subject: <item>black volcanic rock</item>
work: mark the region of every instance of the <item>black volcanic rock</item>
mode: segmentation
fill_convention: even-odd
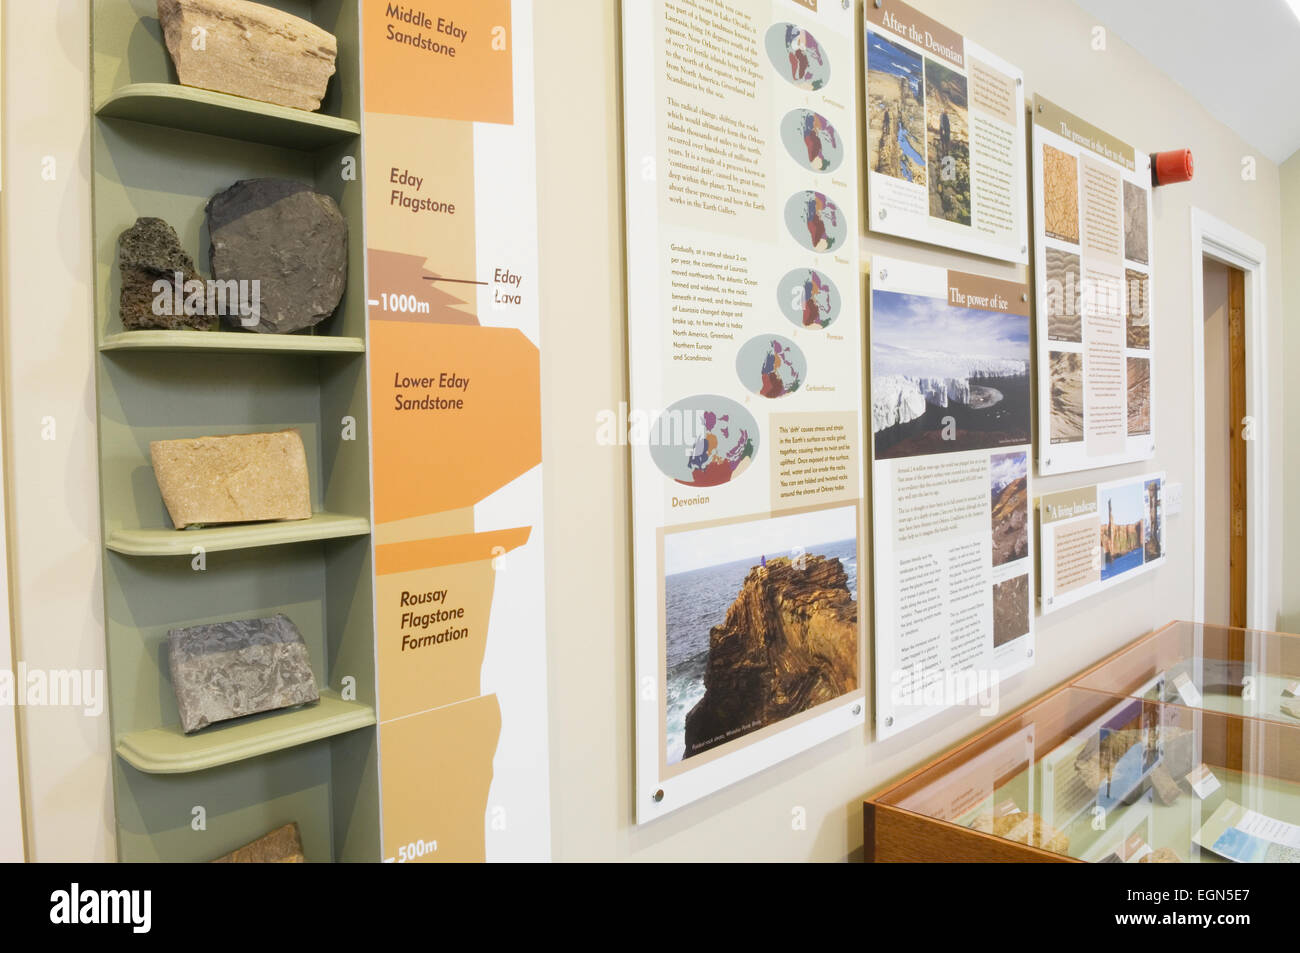
[[[206,210],[211,243],[210,262],[215,279],[258,281],[260,302],[256,323],[245,328],[238,315],[226,315],[225,320],[232,328],[268,333],[288,333],[314,326],[332,314],[341,300],[347,281],[347,223],[333,199],[298,181],[279,179],[241,180],[209,200]]]
[[[199,279],[192,258],[185,252],[175,231],[165,220],[154,217],[139,217],[131,228],[122,232],[117,241],[117,260],[121,278],[120,314],[123,327],[128,330],[163,329],[170,330],[183,329],[212,330],[215,326],[215,320],[206,315],[191,315],[166,313],[173,310],[174,296],[165,296],[166,307],[154,308],[161,295],[155,288],[155,283],[162,280],[174,287],[179,272],[181,284]]]

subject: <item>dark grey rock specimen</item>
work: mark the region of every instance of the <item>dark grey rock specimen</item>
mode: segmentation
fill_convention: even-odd
[[[205,314],[186,315],[183,303],[184,283],[200,280],[191,257],[185,252],[175,231],[165,220],[154,217],[139,217],[132,227],[121,233],[117,245],[117,258],[121,278],[120,313],[123,326],[126,330],[161,329],[172,330],[181,329],[214,330],[217,324],[216,319]],[[176,292],[159,291],[154,285],[161,280],[174,290],[179,272],[183,305],[177,309]]]
[[[227,314],[223,320],[233,328],[268,333],[288,333],[314,326],[332,314],[338,306],[347,283],[347,223],[333,199],[300,182],[283,179],[253,179],[240,181],[209,199],[206,209],[211,244],[210,263],[215,280],[257,281],[256,294],[245,296],[258,302],[254,321]]]
[[[216,722],[317,701],[319,697],[306,646],[296,626],[282,613],[268,618],[207,624],[168,631],[169,665],[183,730],[188,734]]]

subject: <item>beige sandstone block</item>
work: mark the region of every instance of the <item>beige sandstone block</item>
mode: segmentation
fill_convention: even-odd
[[[206,437],[150,442],[153,469],[171,520],[178,530],[194,524],[238,523],[271,520],[300,520],[312,517],[307,464],[302,438],[297,429],[278,432]]]
[[[181,84],[308,111],[318,110],[335,66],[338,42],[332,34],[305,20],[264,5],[243,0],[158,0],[158,14],[166,45]]]
[[[211,863],[301,863],[305,862],[298,823],[292,822],[265,835],[261,838],[216,859]]]

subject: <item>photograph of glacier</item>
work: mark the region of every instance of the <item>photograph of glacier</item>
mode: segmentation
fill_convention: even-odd
[[[872,293],[871,386],[873,436],[876,460],[1030,444],[1030,358],[1029,317],[953,306],[942,299],[896,292],[878,291]]]

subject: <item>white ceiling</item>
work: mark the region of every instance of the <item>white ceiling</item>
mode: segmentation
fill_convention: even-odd
[[[1270,160],[1280,163],[1300,149],[1300,18],[1281,0],[1074,0],[1102,24],[1192,94],[1215,117]]]

